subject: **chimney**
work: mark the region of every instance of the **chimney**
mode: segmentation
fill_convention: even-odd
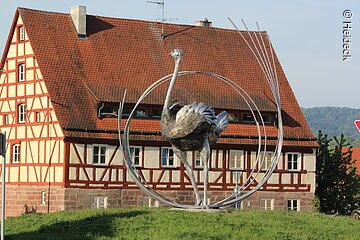
[[[70,13],[71,17],[77,32],[78,36],[78,38],[82,39],[86,39],[86,6],[71,6]]]
[[[196,21],[195,24],[196,26],[200,26],[206,28],[211,28],[212,26],[212,22],[208,21],[208,20],[206,17],[205,20]]]

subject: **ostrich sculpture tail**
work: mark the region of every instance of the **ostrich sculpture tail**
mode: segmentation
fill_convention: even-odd
[[[224,111],[219,114],[218,114],[216,118],[217,118],[215,124],[216,124],[216,128],[215,131],[217,135],[218,135],[225,130],[228,126],[229,121],[228,120],[228,113],[225,111]]]

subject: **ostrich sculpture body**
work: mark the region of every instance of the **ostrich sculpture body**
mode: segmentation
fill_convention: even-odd
[[[224,111],[217,115],[211,107],[206,105],[203,103],[194,102],[184,106],[180,109],[176,111],[175,105],[170,104],[171,93],[174,87],[177,76],[179,71],[179,67],[182,59],[182,51],[179,49],[175,49],[170,53],[173,58],[175,63],[174,72],[166,96],[161,117],[161,132],[163,137],[169,141],[172,145],[174,152],[184,165],[193,187],[196,199],[196,205],[200,206],[201,203],[203,208],[207,208],[207,190],[209,166],[210,145],[216,142],[220,133],[226,129],[228,125],[228,113]],[[186,151],[199,151],[204,167],[203,171],[204,191],[204,198],[201,200],[191,165],[186,160]]]

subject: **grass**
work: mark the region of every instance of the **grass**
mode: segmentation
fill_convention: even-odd
[[[64,239],[102,240],[109,239],[208,239],[214,240],[219,239],[317,239],[360,239],[360,221],[345,217],[337,217],[316,213],[305,213],[278,211],[260,211],[256,210],[225,213],[207,213],[203,212],[197,213],[164,209],[152,209],[139,208],[135,209],[116,209],[67,211],[49,214],[31,214],[6,219],[6,239],[34,239],[38,240],[45,239],[53,240]]]

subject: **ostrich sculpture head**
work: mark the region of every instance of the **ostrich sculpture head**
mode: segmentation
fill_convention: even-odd
[[[175,61],[181,59],[183,55],[182,50],[180,49],[173,49],[170,53],[170,54],[173,58]]]

